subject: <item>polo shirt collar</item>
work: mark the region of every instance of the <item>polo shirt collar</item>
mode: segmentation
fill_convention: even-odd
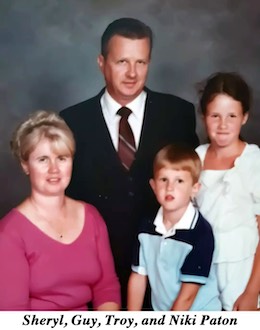
[[[173,227],[168,230],[166,230],[166,229],[163,222],[163,210],[161,206],[160,209],[159,209],[155,218],[154,223],[155,227],[155,231],[167,237],[175,234],[176,229],[193,229],[198,218],[198,212],[191,202],[190,202],[186,210],[181,218]]]

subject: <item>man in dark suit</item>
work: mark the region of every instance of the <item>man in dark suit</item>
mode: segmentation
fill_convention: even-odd
[[[61,111],[61,115],[73,131],[76,141],[76,152],[72,180],[67,192],[71,197],[91,203],[97,207],[106,222],[108,229],[117,272],[122,288],[122,307],[126,307],[127,283],[131,268],[132,247],[139,221],[143,216],[156,214],[158,205],[149,187],[149,180],[152,176],[152,167],[153,159],[158,150],[169,143],[182,142],[196,147],[199,141],[195,131],[195,112],[192,104],[176,96],[154,92],[145,87],[152,47],[152,31],[148,26],[138,20],[130,18],[121,18],[111,23],[104,32],[101,42],[101,53],[98,57],[98,64],[105,78],[106,86],[97,96]],[[122,107],[126,107],[131,110],[125,125],[130,125],[128,129],[134,138],[133,146],[126,141],[130,149],[126,151],[130,159],[124,161],[119,153],[120,139],[124,133],[119,134],[121,117],[117,111]]]

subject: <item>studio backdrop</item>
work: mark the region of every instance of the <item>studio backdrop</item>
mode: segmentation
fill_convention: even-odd
[[[9,145],[12,131],[27,114],[39,109],[44,109],[57,111],[95,95],[104,85],[102,76],[98,69],[96,59],[100,51],[100,38],[107,25],[115,19],[122,17],[132,17],[140,19],[152,27],[155,37],[154,46],[147,86],[157,91],[173,93],[194,103],[197,107],[198,99],[196,88],[197,83],[212,73],[218,71],[236,71],[243,75],[251,86],[254,94],[253,106],[249,121],[242,135],[248,142],[260,144],[260,23],[260,0],[221,0],[217,1],[201,0],[73,0],[0,0],[0,159],[0,218],[28,194],[29,187],[26,178],[10,152]],[[197,130],[202,143],[206,137],[199,113],[197,119]]]

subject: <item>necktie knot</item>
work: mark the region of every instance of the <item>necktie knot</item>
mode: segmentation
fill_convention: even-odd
[[[132,112],[129,108],[125,107],[120,108],[117,112],[117,114],[121,116],[123,118],[129,119],[128,118],[129,116]]]

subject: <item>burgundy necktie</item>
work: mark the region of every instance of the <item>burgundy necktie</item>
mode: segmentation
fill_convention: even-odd
[[[132,111],[126,107],[123,107],[118,110],[117,114],[121,116],[121,118],[119,124],[119,133],[118,150],[118,154],[121,161],[124,167],[128,170],[129,170],[134,159],[136,150],[134,136],[131,128],[128,121],[128,118]]]

